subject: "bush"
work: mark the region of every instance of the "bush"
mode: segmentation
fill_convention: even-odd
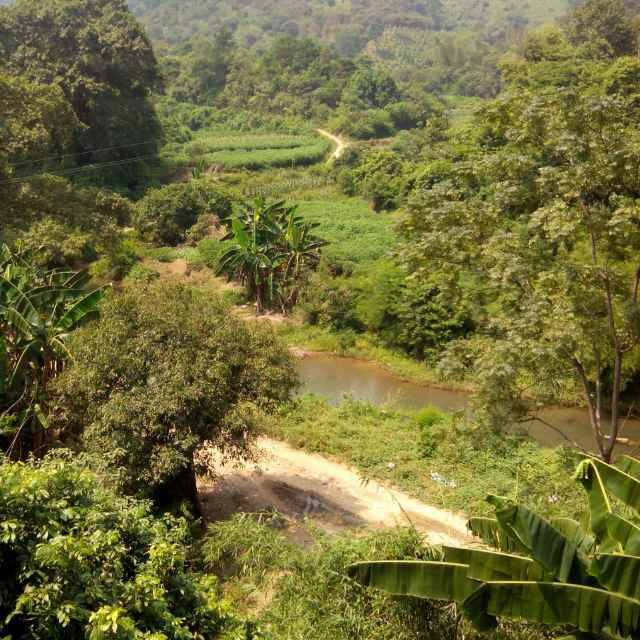
[[[451,416],[431,405],[425,408],[416,414],[416,421],[420,430],[420,450],[423,457],[428,459],[434,457],[438,450],[439,445],[446,436],[447,432],[452,428]]]
[[[23,464],[5,462],[0,465],[0,594],[0,632],[16,640],[65,640],[199,637],[219,638],[224,629],[237,625],[218,599],[216,579],[189,572],[188,547],[191,542],[188,523],[183,518],[155,517],[145,502],[120,497],[100,484],[95,475],[66,453],[59,453],[39,463]]]
[[[80,437],[88,450],[100,454],[100,463],[117,475],[118,485],[126,492],[148,496],[167,507],[186,499],[198,510],[195,473],[213,471],[206,452],[216,446],[229,457],[242,457],[247,455],[260,410],[268,410],[288,397],[297,380],[292,360],[286,348],[277,342],[271,328],[240,321],[218,300],[196,290],[170,283],[133,284],[120,294],[111,295],[102,305],[100,321],[75,332],[68,346],[74,357],[73,363],[56,382],[58,410],[57,419]]]
[[[396,298],[388,312],[388,325],[390,329],[386,334],[386,338],[392,345],[400,348],[416,358],[426,359],[438,357],[447,345],[453,340],[467,335],[472,332],[474,326],[468,305],[462,300],[455,304],[443,297],[437,285],[429,280],[408,280],[398,289]]]
[[[211,238],[207,238],[198,242],[197,248],[202,261],[209,268],[217,271],[220,257],[228,250],[230,243]]]
[[[138,262],[130,271],[128,275],[129,280],[139,282],[150,283],[160,278],[159,272]]]
[[[145,240],[159,245],[166,244],[174,246],[185,240],[187,230],[196,224],[201,214],[214,215],[220,218],[230,215],[232,206],[230,197],[206,180],[196,180],[185,184],[174,184],[149,191],[141,201],[136,204],[133,217],[133,223],[140,236]]]
[[[268,590],[272,597],[260,615],[258,623],[270,631],[274,638],[292,638],[310,640],[410,640],[430,639],[432,631],[427,632],[424,625],[430,623],[435,630],[442,632],[455,627],[455,616],[432,603],[417,600],[403,602],[359,587],[347,577],[346,568],[353,562],[373,557],[379,559],[429,559],[434,557],[418,533],[410,529],[397,529],[360,538],[351,534],[334,537],[324,536],[318,532],[310,532],[316,544],[306,550],[293,547],[274,527],[278,525],[278,519],[259,519],[245,514],[210,527],[204,546],[204,558],[213,569],[228,576],[227,593],[243,595],[260,589]]]

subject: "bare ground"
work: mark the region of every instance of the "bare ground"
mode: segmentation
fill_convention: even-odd
[[[262,438],[259,442],[261,454],[258,462],[239,466],[224,466],[214,484],[202,481],[199,487],[204,516],[210,521],[224,520],[239,512],[276,511],[292,521],[301,523],[308,519],[321,528],[331,533],[362,528],[378,530],[400,525],[412,525],[426,536],[432,544],[465,544],[470,542],[466,527],[466,519],[462,516],[427,505],[401,492],[372,481],[366,481],[350,468],[321,456],[300,451],[278,441]]]
[[[348,144],[344,139],[325,130],[321,129],[317,129],[317,132],[322,136],[331,141],[336,147],[329,160],[331,162],[340,159],[348,146]]]

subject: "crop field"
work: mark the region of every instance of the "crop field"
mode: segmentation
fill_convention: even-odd
[[[241,134],[229,132],[208,132],[202,133],[184,145],[172,145],[165,149],[165,154],[171,156],[173,162],[177,161],[181,166],[193,166],[203,163],[210,165],[223,165],[229,169],[242,168],[254,170],[281,167],[295,167],[312,165],[323,160],[330,148],[330,143],[322,138],[313,135],[255,134]]]
[[[297,201],[300,213],[309,221],[320,224],[316,233],[330,243],[323,251],[330,261],[354,268],[358,266],[366,268],[366,264],[382,259],[390,253],[395,246],[396,239],[394,227],[398,219],[396,215],[375,213],[363,199],[335,195],[329,198]]]

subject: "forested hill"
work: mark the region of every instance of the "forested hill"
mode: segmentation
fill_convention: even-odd
[[[336,46],[339,52],[347,55],[357,53],[365,47],[367,43],[380,37],[387,29],[400,28],[415,30],[447,30],[480,32],[491,42],[496,42],[515,30],[556,19],[565,13],[573,0],[532,0],[521,2],[514,0],[392,0],[382,2],[378,0],[129,0],[130,8],[143,20],[152,39],[175,42],[197,35],[206,35],[224,26],[237,33],[239,42],[250,46],[274,35],[314,36]]]

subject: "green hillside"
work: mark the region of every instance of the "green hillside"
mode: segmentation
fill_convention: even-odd
[[[387,28],[396,27],[415,30],[469,30],[481,33],[492,42],[502,39],[515,30],[556,19],[567,11],[570,0],[539,0],[519,3],[514,0],[392,0],[383,3],[372,0],[129,0],[130,8],[145,22],[152,39],[174,42],[197,35],[207,34],[224,27],[232,29],[243,44],[251,46],[275,35],[313,36],[334,44],[342,55],[357,53],[369,42],[378,38]]]

